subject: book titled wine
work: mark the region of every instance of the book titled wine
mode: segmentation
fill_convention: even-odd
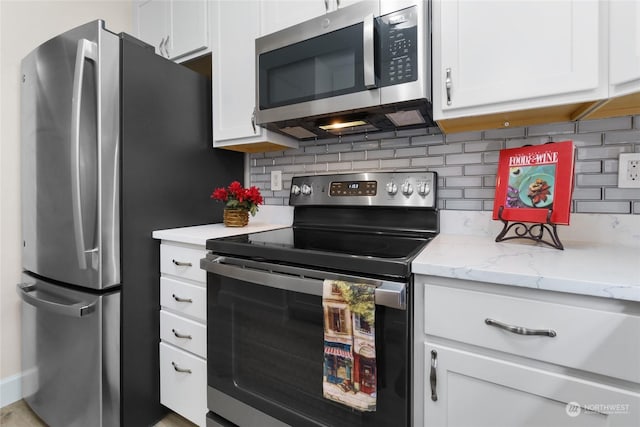
[[[574,184],[574,146],[572,141],[562,141],[533,146],[527,146],[501,150],[499,157],[493,213],[493,220],[519,221],[523,222],[546,223],[551,209],[550,223],[564,225],[569,225],[571,201]]]

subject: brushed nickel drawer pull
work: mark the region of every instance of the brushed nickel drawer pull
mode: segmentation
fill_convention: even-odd
[[[451,105],[452,103],[451,97],[452,85],[451,68],[447,68],[446,71],[446,77],[445,82],[447,101],[447,105]]]
[[[191,267],[192,265],[192,263],[190,262],[183,262],[177,261],[174,259],[172,259],[173,264],[177,266],[186,266]]]
[[[523,335],[536,335],[543,336],[554,337],[558,334],[554,330],[550,329],[530,329],[523,327],[510,325],[494,320],[490,318],[486,318],[484,323],[490,326],[494,326],[516,334]]]
[[[172,297],[178,302],[182,302],[191,303],[194,301],[190,298],[183,298],[179,297],[174,294],[172,294]]]
[[[192,339],[192,336],[190,335],[181,334],[174,329],[172,329],[173,334],[178,338],[191,339]]]
[[[430,378],[431,396],[431,400],[435,402],[438,400],[436,389],[437,381],[436,373],[437,361],[437,351],[433,350],[431,352],[431,363]]]
[[[178,372],[191,374],[192,373],[191,369],[180,368],[176,363],[172,361],[173,362],[171,362],[174,368],[174,370]]]

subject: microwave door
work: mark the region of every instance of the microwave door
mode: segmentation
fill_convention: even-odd
[[[255,40],[258,66],[256,98],[258,105],[257,120],[259,124],[333,113],[342,110],[352,110],[380,105],[380,92],[377,88],[375,69],[375,16],[377,12],[374,2],[363,2]]]

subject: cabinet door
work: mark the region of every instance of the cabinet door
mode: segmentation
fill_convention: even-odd
[[[209,45],[208,29],[209,31],[208,18],[209,17],[207,0],[174,0],[171,4],[171,24],[172,32],[170,40],[169,53],[172,60],[200,50],[206,49]]]
[[[212,26],[214,43],[212,55],[213,59],[213,114],[214,138],[217,142],[240,138],[252,137],[260,133],[261,128],[252,125],[252,118],[255,101],[255,39],[258,35],[259,21],[259,9],[255,1],[224,1],[215,3],[216,9],[214,13],[216,23]]]
[[[170,8],[169,0],[148,0],[135,3],[136,13],[137,37],[145,42],[154,46],[157,54],[165,56],[165,52],[161,49],[169,36],[170,30],[170,20],[169,16]]]
[[[443,346],[425,343],[424,425],[455,427],[548,426],[612,427],[640,425],[640,394],[597,383],[501,360]],[[437,400],[433,402],[430,381],[430,373],[432,362],[432,351],[436,352],[435,375]]]
[[[479,1],[459,0],[434,1],[434,54],[434,117],[440,119],[482,113],[490,113],[592,100],[606,97],[606,51],[603,16],[600,12],[601,4],[596,0],[518,1],[483,0]]]
[[[351,5],[359,2],[363,0],[334,0],[335,4],[335,8],[338,9],[344,8]],[[329,6],[332,7],[332,5]]]
[[[326,13],[332,7],[331,0],[260,0],[260,12],[261,20],[260,35],[265,35],[280,30]]]
[[[613,97],[636,92],[640,92],[640,0],[617,0],[609,2],[609,38],[610,60],[609,66],[610,96]]]
[[[261,8],[259,4],[266,3],[270,6],[279,2],[268,1],[259,3],[254,0],[245,1],[217,1],[212,3],[214,20],[212,27],[212,89],[214,146],[231,148],[241,151],[254,152],[291,147],[297,147],[297,141],[264,129],[254,124],[253,117],[255,102],[255,39],[259,33]]]

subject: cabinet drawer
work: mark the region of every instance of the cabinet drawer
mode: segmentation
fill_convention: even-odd
[[[185,314],[206,322],[206,289],[205,287],[183,282],[166,277],[161,277],[160,282],[160,302],[162,307],[166,307],[181,314]]]
[[[197,355],[206,359],[206,325],[178,316],[163,310],[160,310],[160,336],[161,340],[172,344]]]
[[[160,246],[160,265],[161,273],[168,274],[197,281],[204,283],[206,282],[206,272],[200,268],[200,259],[204,258],[206,254],[205,248],[200,249],[162,243]]]
[[[567,305],[433,285],[427,285],[425,291],[425,334],[454,340],[534,359],[636,382],[640,382],[640,317],[632,315]],[[552,330],[557,334],[553,337],[534,335],[520,335],[486,323],[486,319],[492,319],[504,324],[536,330]]]
[[[160,361],[160,403],[200,426],[205,426],[207,409],[206,400],[206,361],[164,343],[159,343]],[[189,370],[182,373],[177,370]]]

